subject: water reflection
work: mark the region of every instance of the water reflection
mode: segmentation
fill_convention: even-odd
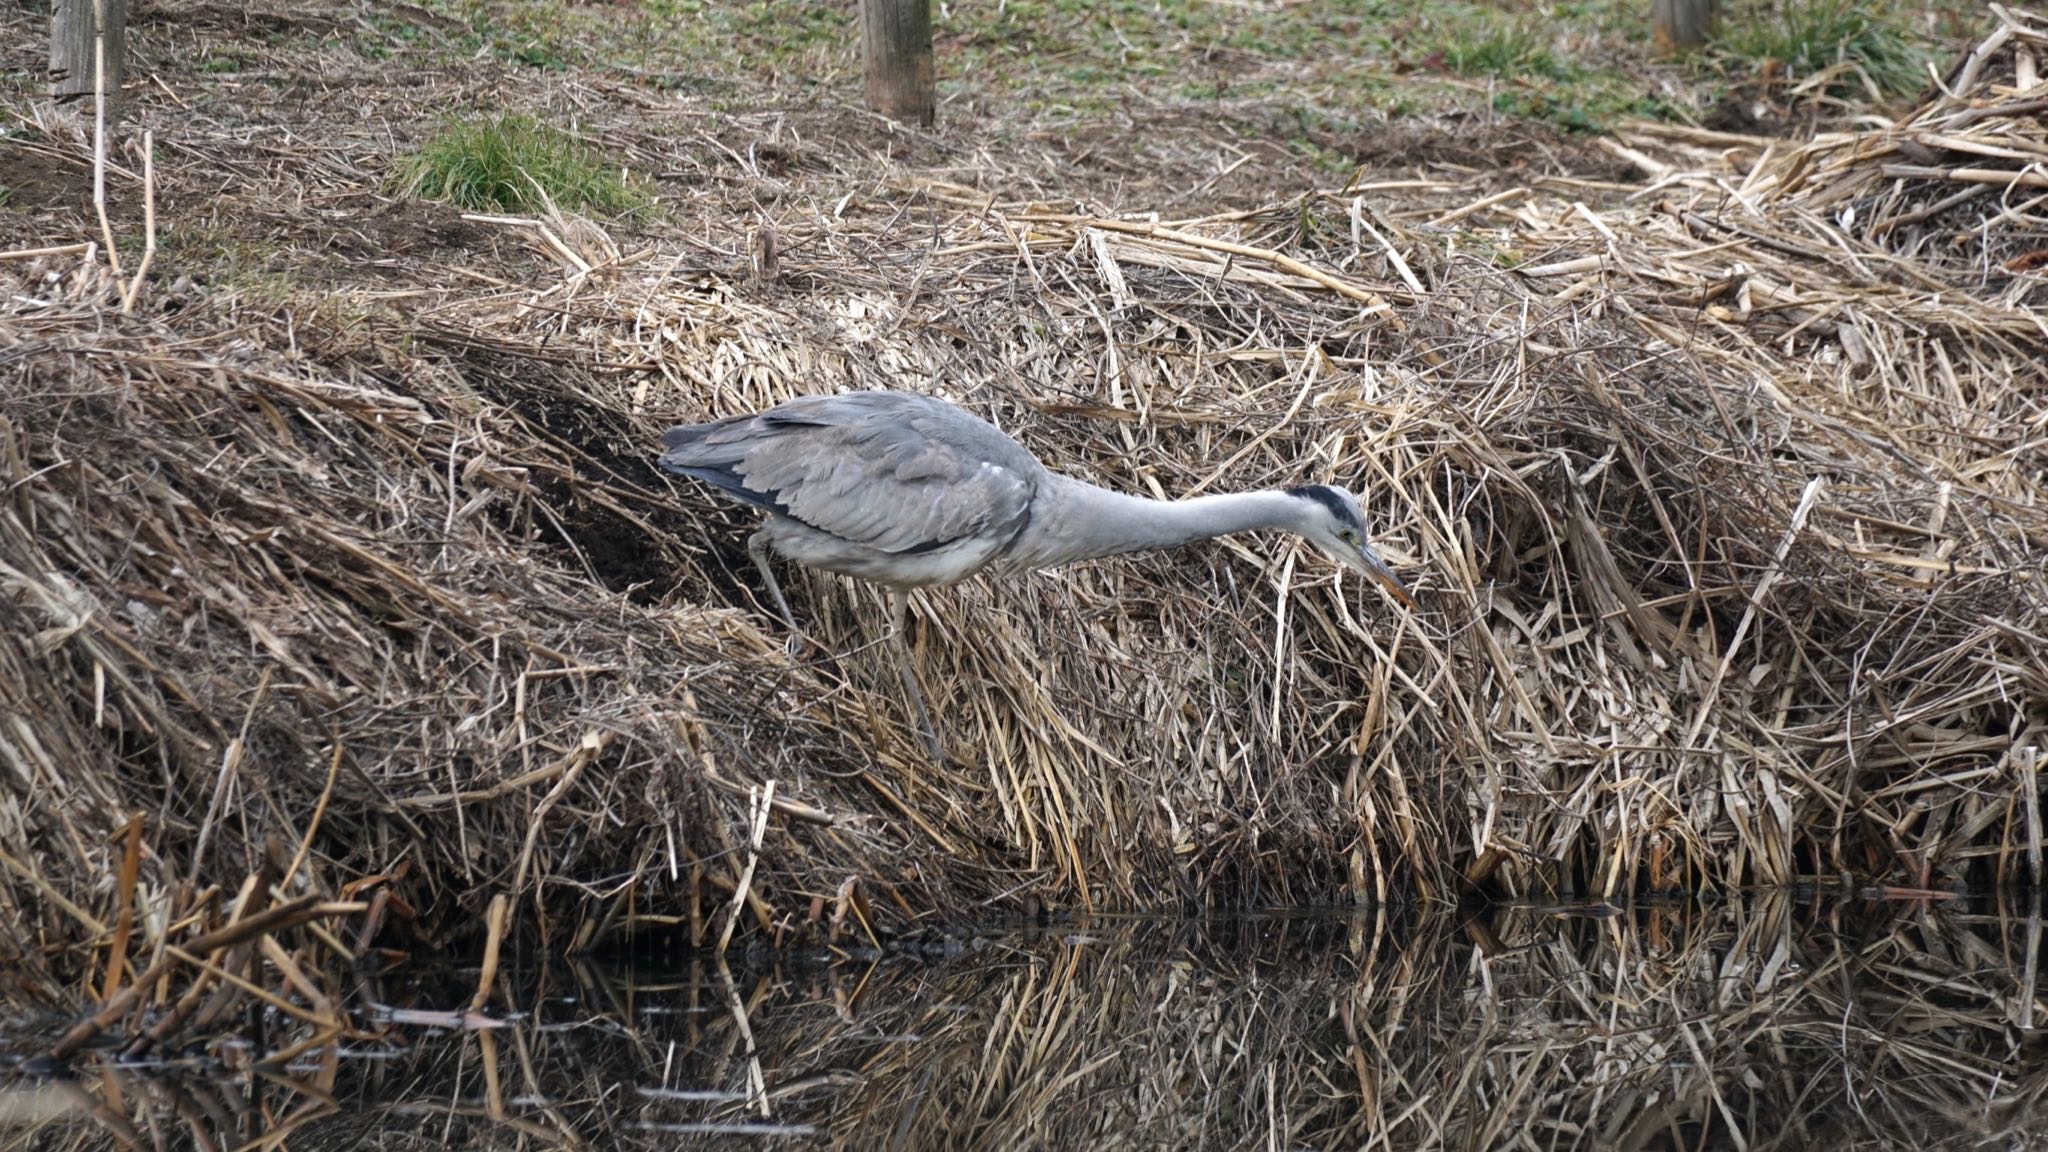
[[[2008,1147],[2047,1141],[2037,973],[2041,919],[1974,902],[1773,897],[1733,905],[1498,909],[1484,915],[1279,915],[1188,921],[1107,918],[968,940],[955,954],[751,968],[696,960],[661,969],[568,965],[529,973],[509,985],[523,1011],[496,1027],[430,1028],[469,1000],[464,982],[365,985],[386,1023],[283,1068],[239,1067],[237,1056],[144,1068],[88,1067],[74,1079],[16,1083],[0,1100],[0,1130],[10,1145],[233,1148],[844,1146],[850,1148],[1435,1148]]]

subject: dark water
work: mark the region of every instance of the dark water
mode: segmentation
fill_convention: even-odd
[[[85,1065],[67,1080],[15,1076],[0,1094],[0,1147],[276,1149],[837,1147],[856,1148],[2011,1148],[2048,1146],[2048,1064],[2038,972],[2041,917],[1991,901],[1773,896],[1734,904],[1497,909],[1481,914],[1274,914],[1193,921],[1109,918],[965,938],[945,947],[817,964],[560,965],[521,972],[505,982],[518,1006],[491,1027],[436,1027],[466,1003],[475,974],[367,980],[362,995],[384,1006],[374,1030],[276,1071],[250,1068],[234,1049],[152,1068]]]

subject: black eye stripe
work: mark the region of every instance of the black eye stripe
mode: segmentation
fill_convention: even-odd
[[[1313,501],[1322,505],[1341,526],[1363,532],[1363,525],[1337,491],[1325,485],[1311,485],[1287,489],[1289,495]]]

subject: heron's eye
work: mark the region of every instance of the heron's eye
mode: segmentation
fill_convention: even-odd
[[[1355,547],[1361,544],[1361,536],[1356,530],[1347,528],[1340,531],[1340,538],[1346,543]]]

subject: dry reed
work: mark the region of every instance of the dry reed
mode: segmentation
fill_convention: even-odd
[[[1906,121],[1801,145],[1642,125],[1614,144],[1651,182],[1595,209],[1590,183],[1356,185],[1178,221],[1047,195],[1042,173],[988,167],[976,187],[824,143],[699,148],[694,161],[755,199],[742,220],[718,191],[679,206],[695,223],[649,239],[570,217],[442,221],[470,250],[532,256],[400,291],[344,285],[314,301],[145,290],[131,318],[105,265],[50,236],[0,266],[0,588],[0,952],[25,990],[54,1004],[113,997],[150,958],[233,922],[224,894],[259,879],[248,907],[322,910],[247,956],[260,986],[300,1004],[327,965],[370,950],[469,939],[500,897],[512,932],[554,951],[667,927],[696,943],[800,943],[1019,906],[1202,906],[1736,887],[1846,872],[1916,885],[2040,876],[2039,774],[2048,724],[2048,344],[2040,318],[2040,20],[2001,10],[1995,34]],[[750,584],[743,516],[648,466],[661,427],[819,390],[887,385],[943,393],[1004,424],[1055,467],[1156,496],[1327,479],[1364,488],[1385,551],[1408,565],[1423,606],[1403,615],[1287,541],[1250,539],[919,595],[912,639],[955,758],[925,765],[880,657],[876,595],[829,577],[788,582],[826,656],[793,660]],[[621,132],[596,134],[635,158],[654,145]],[[307,177],[358,188],[331,157]],[[721,133],[763,133],[762,118],[727,117]],[[314,971],[291,984],[273,952]]]

